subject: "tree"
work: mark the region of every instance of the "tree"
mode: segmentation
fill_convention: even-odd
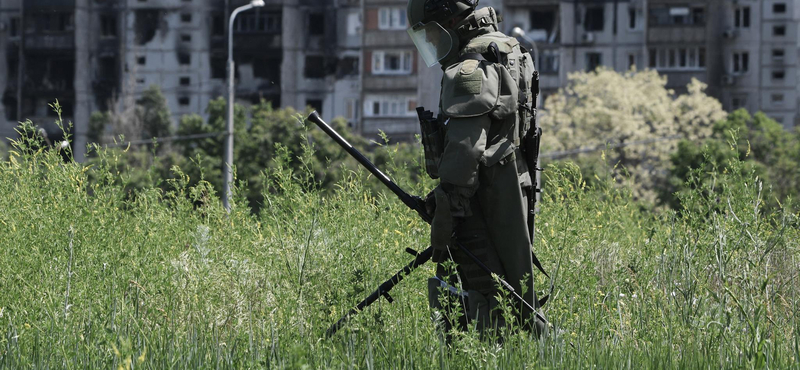
[[[620,146],[606,152],[607,158],[613,163],[614,175],[618,176],[625,172],[629,173],[633,192],[636,198],[654,203],[657,199],[657,188],[663,186],[666,180],[670,154],[677,148],[678,139],[699,140],[711,134],[711,124],[725,118],[726,114],[717,100],[705,94],[706,85],[694,79],[687,86],[688,94],[675,96],[674,91],[666,89],[666,78],[651,70],[620,73],[604,68],[600,68],[593,72],[578,72],[569,74],[568,85],[547,99],[539,121],[544,131],[542,152],[570,150],[585,148],[601,148],[606,145]]]
[[[142,139],[149,139],[155,137],[166,137],[171,135],[172,131],[172,126],[171,115],[165,99],[160,89],[157,85],[151,85],[136,102],[136,115],[143,124]]]

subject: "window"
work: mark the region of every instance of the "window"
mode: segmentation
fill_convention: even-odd
[[[772,52],[772,60],[775,62],[783,62],[785,53],[784,49],[773,49]]]
[[[280,12],[264,12],[254,13],[244,13],[238,16],[234,24],[234,31],[237,33],[277,33],[281,32],[282,22]],[[224,22],[221,26],[222,35],[224,35]],[[216,35],[216,23],[214,29]]]
[[[734,17],[734,26],[737,28],[750,28],[750,6],[743,6],[735,8]]]
[[[354,56],[346,56],[339,60],[338,67],[338,76],[351,76],[359,74],[359,58]]]
[[[182,23],[188,23],[192,22],[192,14],[190,13],[182,13],[180,17]]]
[[[179,80],[180,87],[181,86],[190,86],[191,84],[191,78],[189,77],[181,77]]]
[[[117,19],[116,15],[112,14],[104,14],[100,16],[101,30],[101,37],[117,37]]]
[[[732,65],[731,72],[740,74],[749,71],[749,52],[735,52],[732,56]]]
[[[187,52],[179,52],[178,55],[178,61],[180,65],[187,65],[191,64],[191,54]]]
[[[178,102],[180,106],[186,106],[190,105],[190,97],[186,96],[181,96],[180,98],[179,96]]]
[[[777,81],[783,81],[785,78],[785,71],[783,70],[774,70],[776,71],[772,71],[772,80]]]
[[[785,36],[786,34],[786,26],[782,25],[778,26],[774,26],[773,29],[773,36]]]
[[[652,6],[649,11],[649,21],[652,25],[661,26],[688,25],[694,25],[701,26],[705,24],[705,7],[671,6]]]
[[[210,62],[211,70],[211,78],[216,79],[223,79],[227,78],[227,61],[225,57],[212,57]]]
[[[359,35],[361,32],[362,24],[361,13],[352,13],[347,15],[347,35],[352,36]]]
[[[144,56],[138,56],[136,60],[138,65],[145,65],[146,63],[146,57]]]
[[[699,48],[690,47],[686,48],[651,48],[648,50],[649,62],[649,67],[664,70],[697,70],[705,68],[705,48]]]
[[[629,20],[628,27],[631,31],[637,29],[636,9],[632,7],[628,9]]]
[[[323,101],[319,99],[307,99],[306,102],[306,106],[308,106],[315,110],[320,114],[322,114],[322,111]]]
[[[413,53],[410,51],[374,51],[372,58],[372,74],[411,74],[413,59]]]
[[[747,99],[746,95],[734,95],[732,98],[732,109],[735,110],[741,108],[745,108],[747,104]]]
[[[217,14],[212,16],[212,36],[225,36],[225,21],[224,16]]]
[[[10,21],[10,27],[9,32],[11,37],[18,37],[20,33],[20,18],[18,17],[12,17]]]
[[[191,42],[192,38],[193,37],[189,34],[182,34],[181,37],[181,42],[182,42],[186,43]]]
[[[346,99],[345,106],[346,104],[346,109],[345,113],[344,118],[350,121],[358,120],[359,116],[359,99]]]
[[[773,13],[776,14],[781,14],[786,13],[786,4],[784,3],[774,3],[773,6]]]
[[[145,85],[146,81],[145,78],[137,78],[136,81],[137,84],[140,85]]]
[[[415,106],[416,108],[416,98],[412,96],[387,96],[376,95],[372,96],[366,96],[364,104],[364,117],[412,117],[416,115]]]
[[[541,60],[537,62],[537,67],[542,74],[558,74],[559,70],[559,50],[543,50],[540,56]]]
[[[324,57],[320,56],[306,56],[305,60],[304,73],[305,78],[325,78]]]
[[[628,56],[628,69],[630,69],[635,66],[636,66],[636,55],[632,53],[629,53]]]
[[[771,102],[777,104],[782,104],[784,100],[784,95],[782,94],[771,94]]]
[[[602,64],[602,55],[599,53],[594,52],[590,52],[586,54],[586,70],[590,72],[593,71]]]
[[[385,7],[378,10],[378,28],[382,30],[405,30],[407,27],[407,23],[406,10],[403,8],[391,8]]]
[[[309,34],[317,36],[325,34],[325,20],[324,13],[310,13],[308,19],[309,19],[308,30]]]
[[[604,28],[604,7],[587,7],[585,12],[584,27],[585,31],[602,31]]]

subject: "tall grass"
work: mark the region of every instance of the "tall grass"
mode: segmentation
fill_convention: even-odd
[[[62,162],[61,157],[24,139],[13,146],[9,160],[0,166],[0,368],[100,368],[143,369],[186,368],[355,368],[378,369],[561,368],[799,368],[800,346],[798,339],[798,217],[788,205],[775,212],[763,212],[761,204],[772,196],[769,185],[735,171],[714,174],[715,181],[699,183],[682,199],[685,209],[657,214],[632,201],[629,193],[605,178],[588,185],[575,165],[550,166],[538,224],[536,252],[554,274],[556,290],[545,311],[556,328],[550,338],[539,341],[512,329],[503,344],[480,339],[475,332],[456,333],[450,346],[442,343],[429,318],[424,280],[434,272],[431,264],[422,267],[393,290],[394,304],[382,300],[360,314],[332,339],[324,338],[324,329],[410,259],[404,247],[425,248],[429,228],[397,200],[365,191],[365,181],[375,181],[362,172],[344,172],[336,193],[321,194],[310,182],[313,176],[291,170],[287,152],[279,149],[277,165],[264,174],[271,190],[259,215],[249,212],[242,188],[234,188],[234,207],[227,215],[212,187],[203,182],[190,188],[186,175],[177,167],[166,191],[154,186],[127,195],[116,152],[99,151],[96,167]],[[537,286],[544,288],[550,283],[539,277]]]

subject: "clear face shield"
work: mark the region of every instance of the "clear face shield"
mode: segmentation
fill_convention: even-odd
[[[423,59],[428,67],[432,67],[448,55],[455,43],[451,36],[438,22],[428,22],[427,24],[419,23],[411,27],[407,31]]]

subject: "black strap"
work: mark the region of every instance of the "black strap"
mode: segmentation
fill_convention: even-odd
[[[466,60],[471,60],[486,61],[482,54],[478,53],[464,53],[466,54],[462,54],[459,58],[459,62],[462,62]]]

